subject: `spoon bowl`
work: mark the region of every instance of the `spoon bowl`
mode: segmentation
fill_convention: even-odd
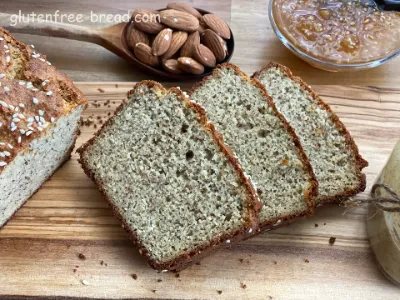
[[[197,75],[191,74],[172,74],[167,72],[161,68],[157,68],[151,67],[143,63],[136,58],[128,46],[127,42],[127,38],[128,29],[130,24],[126,23],[121,36],[121,46],[125,52],[129,55],[129,59],[132,64],[146,72],[154,75],[161,78],[175,80],[183,81],[190,80],[198,80],[204,77],[211,75],[212,71],[212,68],[206,68],[206,71],[202,74]],[[233,56],[234,48],[234,36],[231,30],[231,39],[227,40],[227,45],[228,53],[226,59],[222,63],[229,62]],[[196,8],[202,15],[211,13],[210,12],[200,9]],[[165,10],[161,9],[157,11]]]

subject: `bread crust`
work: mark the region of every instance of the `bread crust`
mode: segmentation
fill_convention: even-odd
[[[215,69],[213,70],[213,74],[205,78],[191,89],[189,94],[191,95],[199,88],[205,85],[207,81],[208,81],[219,75],[219,69],[231,69],[244,80],[250,83],[260,90],[261,93],[270,106],[281,121],[289,134],[298,150],[299,155],[306,170],[310,177],[310,185],[305,193],[307,209],[306,211],[285,216],[268,221],[260,222],[260,230],[265,231],[273,228],[278,224],[284,224],[292,222],[294,219],[307,216],[310,216],[314,213],[316,205],[315,198],[318,194],[318,183],[310,162],[294,130],[283,116],[277,109],[271,97],[267,92],[264,86],[257,79],[248,77],[245,73],[241,71],[239,67],[231,63],[225,63],[220,65]]]
[[[368,162],[360,155],[358,148],[346,127],[344,125],[339,118],[331,109],[329,105],[322,100],[316,92],[299,77],[293,75],[292,71],[287,67],[275,62],[270,62],[267,66],[253,74],[252,78],[260,78],[263,72],[264,72],[271,68],[278,68],[292,80],[297,83],[306,91],[311,95],[314,102],[328,112],[331,120],[335,125],[340,133],[344,136],[348,149],[353,155],[356,165],[356,172],[359,183],[357,187],[353,189],[347,189],[340,193],[338,193],[332,196],[320,197],[320,203],[324,203],[339,202],[345,198],[353,196],[365,190],[366,186],[366,175],[362,173],[362,169],[368,166]]]
[[[251,182],[244,174],[243,170],[234,156],[232,150],[223,143],[222,136],[208,120],[204,108],[198,104],[187,99],[181,90],[174,88],[167,90],[159,83],[152,81],[143,81],[135,85],[134,89],[127,93],[129,98],[138,89],[143,86],[156,90],[163,94],[172,93],[176,94],[178,99],[186,106],[191,109],[198,115],[198,119],[205,130],[209,132],[222,153],[228,158],[246,189],[247,198],[246,202],[247,210],[249,214],[245,216],[246,224],[222,235],[214,237],[211,241],[204,244],[196,248],[183,253],[179,256],[173,259],[162,262],[153,259],[139,239],[133,229],[128,226],[118,209],[112,202],[106,191],[103,183],[100,179],[96,178],[95,174],[90,168],[84,158],[84,154],[93,144],[98,136],[109,126],[113,124],[115,117],[126,107],[127,103],[125,100],[116,110],[114,116],[107,120],[94,136],[77,150],[80,155],[79,161],[85,173],[94,181],[114,212],[114,215],[121,221],[123,229],[128,232],[130,238],[135,246],[139,249],[139,253],[146,259],[148,264],[154,269],[162,271],[172,271],[177,272],[200,260],[203,257],[220,248],[230,244],[247,238],[253,235],[253,233],[259,231],[259,213],[261,209],[261,203]]]
[[[46,56],[36,52],[33,46],[28,46],[17,40],[6,30],[0,27],[0,37],[2,37],[1,43],[8,49],[9,53],[2,51],[0,54],[0,74],[3,74],[1,80],[3,87],[7,84],[10,90],[5,94],[1,88],[0,96],[7,95],[7,103],[16,107],[23,105],[23,113],[26,119],[31,116],[37,115],[39,110],[43,111],[48,122],[51,117],[56,119],[68,114],[79,105],[87,104],[86,98],[66,75],[47,62]],[[21,152],[27,149],[32,140],[36,139],[45,134],[46,128],[41,131],[33,130],[32,134],[28,136],[24,135],[20,142],[18,142],[18,130],[11,132],[8,125],[0,127],[0,141],[11,145],[13,149],[6,149],[11,153],[10,157],[1,159],[8,164],[0,169],[0,174],[4,171],[16,156]],[[0,105],[0,121],[4,122],[11,122],[13,111]],[[46,97],[46,101],[42,101],[36,105],[32,105],[32,89],[25,88],[25,82],[31,82],[32,87],[39,87],[33,97]],[[11,56],[14,48],[19,50],[20,54],[17,58],[12,58],[10,63],[6,64],[6,56]],[[12,79],[8,78],[8,74],[13,72],[18,73]],[[21,62],[14,65],[14,59]],[[51,94],[44,96],[45,92],[51,92]],[[2,96],[0,100],[6,100]],[[20,85],[22,81],[24,84]],[[42,84],[46,81],[45,85]]]

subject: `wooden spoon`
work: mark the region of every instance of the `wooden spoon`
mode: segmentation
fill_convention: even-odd
[[[63,38],[97,44],[109,50],[140,69],[154,75],[170,80],[197,80],[202,78],[211,74],[211,69],[200,75],[182,74],[172,74],[160,69],[153,68],[141,62],[136,58],[128,47],[126,39],[129,23],[125,22],[114,25],[110,27],[97,29],[93,29],[82,26],[71,24],[51,22],[39,22],[19,23],[14,26],[10,25],[11,14],[0,13],[0,26],[14,33],[19,33],[43,36],[47,36]],[[232,35],[231,39],[227,41],[228,55],[224,62],[230,61],[234,50],[234,39]],[[199,13],[206,14],[210,12],[198,9]]]

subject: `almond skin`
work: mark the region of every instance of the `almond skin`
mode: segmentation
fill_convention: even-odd
[[[190,14],[185,12],[179,11],[172,9],[168,9],[160,12],[161,18],[161,22],[165,25],[171,28],[182,31],[191,32],[195,31],[198,29],[199,25],[199,21],[197,18]]]
[[[183,74],[184,72],[178,66],[178,61],[174,59],[168,59],[163,61],[163,66],[166,71],[173,74]]]
[[[178,60],[178,68],[188,73],[194,74],[198,75],[204,73],[204,66],[199,63],[193,59],[188,57],[180,57]]]
[[[161,15],[159,18],[157,13],[144,9],[137,9],[133,12],[132,16],[132,20],[135,25],[135,27],[144,32],[150,34],[157,34],[162,30],[166,27],[164,25],[160,23]],[[147,22],[143,22],[146,21],[147,19]]]
[[[154,40],[152,46],[152,51],[153,55],[157,56],[161,56],[167,52],[171,45],[172,39],[172,35],[173,31],[169,28],[166,28],[159,33]]]
[[[209,28],[215,32],[220,36],[225,39],[229,39],[231,38],[231,34],[228,24],[219,17],[213,14],[207,14],[202,17],[204,22],[208,27]]]
[[[168,59],[175,55],[181,48],[185,43],[186,42],[188,37],[188,32],[178,31],[172,34],[172,41],[170,46],[167,52],[162,56],[162,60]]]
[[[131,50],[135,50],[134,49],[137,43],[143,43],[147,45],[150,45],[150,41],[149,36],[145,33],[136,28],[135,29],[134,23],[131,23],[129,27],[127,37],[127,41],[128,45]]]
[[[207,47],[201,44],[200,44],[195,47],[194,54],[194,59],[204,66],[208,67],[213,68],[216,66],[216,58],[212,51]]]
[[[181,50],[181,51],[180,55],[183,57],[193,57],[193,53],[195,46],[196,48],[199,43],[200,45],[200,35],[198,31],[194,31],[196,32],[191,33],[187,39]]]
[[[154,67],[158,67],[159,63],[158,57],[153,55],[151,47],[143,43],[139,43],[137,44],[136,44],[134,49],[134,53],[137,59],[145,64]]]
[[[218,35],[213,31],[209,29],[207,29],[204,34],[203,37],[204,44],[212,51],[216,58],[217,62],[222,62],[225,58],[227,54],[227,49],[226,42]]]
[[[203,34],[208,27],[207,26],[203,19],[203,18],[202,16],[199,20],[199,26],[198,30],[200,34]]]
[[[194,16],[199,19],[200,18],[202,17],[201,13],[191,6],[185,3],[168,3],[167,8],[176,10],[186,12]]]

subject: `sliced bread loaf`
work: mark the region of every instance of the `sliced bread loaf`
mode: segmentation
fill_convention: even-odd
[[[366,185],[366,177],[360,171],[369,164],[360,155],[357,147],[349,133],[337,116],[320,98],[313,90],[298,77],[294,77],[289,69],[276,63],[270,63],[267,67],[256,73],[254,77],[260,80],[271,96],[277,108],[286,118],[297,134],[306,153],[310,160],[319,184],[319,194],[316,199],[317,203],[330,202],[354,195],[364,190]]]
[[[128,101],[120,106],[115,114],[90,141],[79,149],[81,163],[85,171],[97,184],[139,249],[140,253],[146,257],[150,265],[159,270],[181,270],[217,245],[227,245],[234,241],[244,238],[258,229],[258,214],[261,204],[251,183],[228,148],[223,143],[220,136],[208,121],[203,108],[185,98],[181,91],[177,89],[166,90],[159,84],[148,80],[136,85],[128,96]]]
[[[251,79],[232,64],[223,64],[214,70],[213,75],[207,78],[192,90],[191,97],[194,101],[205,107],[208,117],[214,124],[217,130],[222,133],[224,140],[234,152],[243,168],[253,179],[263,206],[260,216],[262,229],[266,229],[272,226],[294,218],[312,213],[315,205],[313,198],[317,193],[317,183],[310,164],[293,130],[282,116],[276,109],[272,101],[261,84],[256,80]]]
[[[46,56],[37,53],[33,46],[26,46],[13,38],[7,31],[0,28],[0,83],[0,229],[25,202],[54,172],[59,166],[69,158],[75,143],[79,130],[80,117],[86,105],[86,99],[67,76],[59,71],[47,61]]]

